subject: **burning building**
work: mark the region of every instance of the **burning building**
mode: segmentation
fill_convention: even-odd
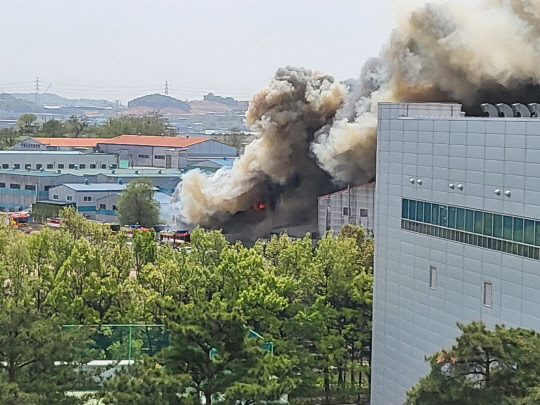
[[[539,16],[540,4],[533,0],[477,0],[473,2],[458,0],[427,3],[418,8],[412,6],[404,13],[379,57],[367,60],[358,79],[341,82],[328,75],[306,69],[287,67],[278,70],[268,86],[252,98],[247,114],[247,122],[258,135],[229,170],[220,170],[211,176],[193,170],[184,176],[179,191],[181,216],[185,222],[224,230],[244,238],[255,238],[278,226],[294,222],[316,220],[317,195],[342,189],[347,185],[360,185],[374,180],[377,125],[377,105],[382,101],[424,102],[433,101],[462,103],[465,113],[481,115],[480,104],[484,102],[534,102],[539,98],[540,32]],[[252,209],[261,202],[267,206],[264,210]]]

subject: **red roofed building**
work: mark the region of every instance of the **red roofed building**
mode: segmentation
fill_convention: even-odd
[[[213,139],[205,138],[174,137],[164,136],[132,135],[122,135],[115,138],[100,140],[97,146],[100,152],[118,154],[120,167],[157,167],[181,169],[186,169],[189,164],[212,158],[234,158],[236,154],[236,149]]]

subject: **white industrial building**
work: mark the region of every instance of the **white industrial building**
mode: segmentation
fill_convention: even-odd
[[[320,236],[331,230],[335,235],[346,224],[362,225],[367,230],[372,232],[374,228],[374,204],[375,182],[363,185],[349,188],[334,193],[323,195],[318,198],[318,232]]]
[[[156,167],[182,169],[187,169],[189,164],[213,158],[236,158],[236,149],[230,146],[209,138],[200,138],[130,135],[123,135],[115,138],[101,140],[98,144],[98,149],[105,153],[110,153],[119,155],[119,164],[121,168],[134,167]]]
[[[95,153],[84,153],[77,151],[19,151],[12,150],[8,151],[0,151],[0,169],[8,169],[41,170],[74,169],[115,169],[118,163],[117,156],[113,154]]]
[[[96,149],[98,141],[102,141],[102,138],[71,138],[61,137],[53,138],[37,137],[31,138],[31,137],[21,141],[14,145],[13,150],[28,151],[82,151],[91,153]]]
[[[493,111],[506,117],[465,117],[458,104],[422,104],[380,103],[379,108],[376,198],[372,381],[371,400],[373,405],[392,405],[404,403],[407,391],[430,371],[424,357],[454,344],[460,332],[456,324],[479,320],[491,327],[497,324],[540,330],[540,118],[530,118],[527,107],[515,104],[514,108],[522,117],[515,117],[510,106],[485,106],[484,111]]]

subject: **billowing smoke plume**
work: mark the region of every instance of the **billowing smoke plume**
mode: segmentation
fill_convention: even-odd
[[[235,162],[231,170],[218,172],[209,176],[193,170],[184,176],[180,191],[181,215],[187,222],[239,231],[248,227],[253,237],[275,226],[312,215],[317,196],[346,184],[361,184],[374,179],[376,141],[377,103],[381,101],[460,101],[468,113],[479,113],[479,104],[483,102],[532,102],[540,99],[540,0],[446,0],[427,4],[409,11],[392,34],[389,42],[378,58],[370,59],[363,68],[359,79],[340,83],[329,76],[303,69],[285,68],[278,71],[268,87],[252,98],[247,116],[248,123],[259,133],[258,138],[246,147],[245,153]],[[269,208],[250,221],[251,212],[261,203]]]

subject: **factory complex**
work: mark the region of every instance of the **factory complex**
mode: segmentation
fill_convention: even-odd
[[[144,177],[150,179],[156,188],[157,200],[164,203],[173,193],[181,179],[181,174],[192,168],[214,171],[221,167],[230,167],[236,156],[236,149],[209,138],[194,138],[132,135],[123,135],[112,139],[94,138],[29,138],[17,143],[11,151],[0,151],[0,211],[7,212],[31,211],[36,202],[42,208],[48,205],[74,205],[90,219],[114,221],[116,217],[116,202],[119,194],[131,180]]]

